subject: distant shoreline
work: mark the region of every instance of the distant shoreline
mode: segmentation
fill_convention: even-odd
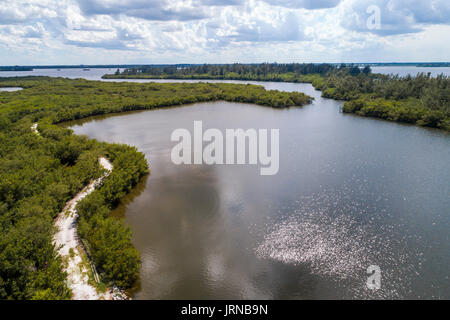
[[[5,71],[5,72],[12,71],[32,71],[35,69],[77,69],[90,68],[94,69],[105,68],[120,68],[118,69],[148,66],[153,66],[158,67],[171,66],[184,67],[189,66],[204,65],[202,64],[120,64],[98,65],[30,65],[0,66],[0,72]],[[435,68],[433,67],[450,67],[450,62],[374,62],[358,62],[352,63],[344,62],[343,63],[361,66],[391,67],[408,66]],[[334,65],[340,65],[342,62],[328,63]],[[210,65],[227,65],[225,64],[220,64],[210,63]],[[248,63],[247,65],[261,64],[259,63]],[[320,63],[313,63],[316,64],[322,64]]]

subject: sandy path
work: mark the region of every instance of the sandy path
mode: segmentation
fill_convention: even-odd
[[[38,124],[36,123],[34,123],[31,127],[32,132],[36,134],[36,135],[40,135],[39,131],[37,129]]]
[[[54,234],[53,242],[58,251],[58,253],[67,263],[65,270],[68,274],[67,280],[69,288],[72,290],[74,300],[123,299],[127,297],[116,287],[109,289],[104,293],[97,292],[96,288],[88,283],[89,279],[88,273],[91,272],[88,259],[83,246],[78,236],[76,226],[78,215],[76,211],[76,206],[81,200],[94,191],[97,186],[100,185],[104,178],[108,176],[114,167],[107,158],[101,157],[98,162],[106,171],[101,177],[93,181],[80,192],[72,199],[68,201],[62,211],[55,220],[55,225],[58,231]],[[30,127],[35,134],[40,135],[37,129],[37,122]]]
[[[59,230],[54,236],[54,243],[61,257],[68,262],[65,270],[68,274],[68,285],[72,291],[74,300],[85,300],[114,299],[111,292],[99,294],[93,286],[88,283],[88,272],[92,272],[87,264],[87,257],[77,233],[76,224],[78,216],[75,208],[80,201],[95,190],[95,189],[112,170],[112,165],[107,159],[103,157],[99,159],[100,165],[108,171],[101,177],[92,182],[73,198],[66,205],[55,221],[55,225]],[[82,258],[84,256],[84,264]]]

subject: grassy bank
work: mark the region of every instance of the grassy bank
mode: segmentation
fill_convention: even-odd
[[[57,254],[51,239],[54,233],[53,220],[63,208],[64,204],[93,179],[98,178],[102,173],[98,163],[99,156],[106,156],[112,161],[114,169],[99,188],[78,204],[79,220],[79,234],[89,246],[90,254],[104,283],[115,284],[124,289],[131,287],[137,279],[139,268],[139,254],[130,242],[131,232],[122,221],[111,217],[110,212],[118,203],[149,170],[144,155],[131,146],[105,143],[83,136],[73,135],[72,131],[56,124],[66,121],[79,119],[94,115],[153,108],[198,102],[222,100],[253,103],[279,108],[309,103],[311,98],[301,93],[290,93],[266,90],[260,86],[228,84],[154,84],[120,83],[40,77],[0,78],[0,87],[23,87],[21,91],[0,93],[0,235],[0,299],[69,299],[72,295],[65,282],[66,275],[63,271],[61,258]],[[30,128],[35,121],[39,123],[37,136]]]

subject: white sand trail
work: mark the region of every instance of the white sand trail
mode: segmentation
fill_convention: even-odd
[[[107,159],[102,157],[99,161],[102,167],[108,170],[104,175],[92,182],[73,198],[66,205],[55,221],[55,226],[59,229],[54,236],[54,243],[61,257],[67,261],[67,266],[65,271],[68,273],[68,284],[72,291],[74,300],[86,300],[113,299],[113,295],[109,290],[105,293],[98,293],[95,287],[88,283],[89,278],[87,274],[91,271],[86,263],[87,258],[83,264],[82,256],[87,257],[77,233],[76,224],[78,216],[75,208],[80,201],[95,190],[95,189],[112,170],[112,165]]]
[[[53,242],[58,250],[59,255],[68,263],[65,269],[68,275],[67,280],[69,288],[72,290],[74,300],[94,300],[105,299],[109,300],[122,299],[127,299],[127,296],[118,288],[107,289],[105,293],[99,293],[93,285],[89,284],[89,272],[96,272],[88,269],[90,269],[89,263],[92,264],[88,259],[85,251],[77,232],[76,226],[78,215],[76,211],[76,206],[81,200],[94,191],[97,186],[100,185],[104,178],[108,176],[113,168],[111,162],[103,157],[99,157],[99,163],[106,171],[101,177],[92,182],[87,186],[72,199],[68,201],[62,211],[55,220],[55,225],[58,231],[54,234]],[[40,136],[38,129],[38,124],[34,123],[31,127],[32,132]]]

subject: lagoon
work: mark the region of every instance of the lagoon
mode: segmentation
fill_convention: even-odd
[[[92,118],[70,124],[74,131],[104,141],[132,144],[145,154],[152,172],[123,202],[113,214],[125,217],[133,232],[133,242],[142,255],[141,282],[134,295],[135,299],[302,299],[383,298],[450,298],[449,272],[450,258],[449,223],[450,193],[450,135],[442,131],[360,117],[339,112],[342,102],[324,98],[308,84],[260,82],[265,88],[292,91],[301,91],[316,98],[313,104],[298,108],[276,109],[248,104],[214,102]],[[280,130],[280,167],[277,175],[261,177],[256,166],[242,165],[174,165],[169,156],[175,143],[170,140],[171,133],[178,128],[192,129],[195,120],[202,120],[205,128],[263,128]],[[372,265],[379,265],[382,275],[381,289],[374,291],[366,288],[367,268]]]

